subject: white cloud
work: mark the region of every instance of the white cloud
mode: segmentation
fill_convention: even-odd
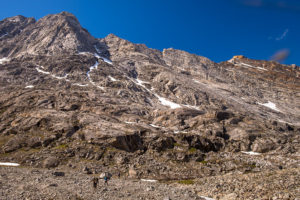
[[[283,40],[287,35],[289,31],[289,29],[285,29],[285,30],[281,36],[276,38],[275,40],[278,41]]]

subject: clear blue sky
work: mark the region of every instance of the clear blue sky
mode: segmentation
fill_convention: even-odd
[[[0,19],[17,15],[22,15],[38,19],[46,15],[67,11],[75,14],[83,27],[89,30],[92,35],[98,38],[104,37],[110,33],[114,33],[120,37],[136,43],[145,43],[148,47],[160,50],[171,47],[207,57],[216,62],[228,60],[234,55],[243,55],[255,59],[269,59],[276,52],[282,49],[289,49],[290,55],[283,63],[300,65],[300,0],[294,0],[42,0],[0,0]]]

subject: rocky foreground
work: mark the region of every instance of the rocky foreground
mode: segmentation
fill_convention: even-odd
[[[51,170],[17,167],[19,168],[7,167],[0,167],[0,190],[0,199],[28,199],[32,200],[39,199],[72,199],[76,200],[91,199],[159,199],[163,200],[196,199],[200,200],[217,199],[229,200],[234,199],[258,199],[262,200],[277,199],[292,199],[299,200],[300,194],[300,170],[295,168],[291,169],[286,169],[268,170],[264,172],[250,173],[235,175],[231,174],[180,181],[159,181],[140,179],[128,179],[124,176],[119,177],[115,176],[109,181],[109,186],[105,185],[103,180],[101,179],[96,190],[92,186],[92,177],[99,175],[97,174],[90,175],[74,170],[59,168],[55,170]],[[58,173],[59,172],[64,172],[64,174]]]

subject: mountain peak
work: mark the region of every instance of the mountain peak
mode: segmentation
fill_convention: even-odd
[[[17,24],[9,24],[10,29],[17,29],[18,32],[11,34],[8,28],[3,28],[8,30],[0,35],[10,35],[9,40],[3,40],[1,43],[2,49],[0,49],[0,55],[7,57],[7,56],[11,57],[22,56],[27,54],[38,55],[50,55],[70,53],[75,53],[83,51],[95,52],[94,46],[98,43],[97,39],[91,36],[86,29],[82,28],[78,20],[73,14],[66,12],[62,12],[58,14],[51,14],[44,17],[35,22],[24,24],[24,27],[20,28]],[[27,18],[22,16],[17,16],[7,19],[10,21],[16,22],[25,21]],[[0,30],[2,29],[0,25]]]
[[[56,14],[50,14],[40,19],[39,21],[52,21],[53,23],[64,22],[66,21],[71,23],[73,24],[80,25],[79,21],[78,20],[75,15],[74,15],[71,13],[64,11],[63,12]]]

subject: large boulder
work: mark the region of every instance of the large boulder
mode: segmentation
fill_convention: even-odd
[[[110,144],[114,147],[118,149],[124,150],[128,152],[133,152],[137,150],[143,149],[143,144],[141,138],[138,134],[132,134],[130,135],[118,136],[114,138],[114,141]]]
[[[276,148],[276,144],[271,140],[266,138],[263,139],[261,138],[255,140],[251,147],[252,149],[252,151],[256,152],[263,153],[273,150]]]
[[[58,166],[59,164],[59,159],[55,157],[50,157],[46,159],[45,159],[43,163],[43,167],[46,168],[54,168]]]

